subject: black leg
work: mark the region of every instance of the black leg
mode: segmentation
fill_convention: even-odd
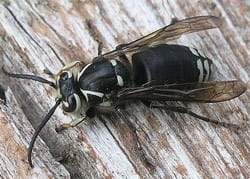
[[[221,122],[221,121],[211,119],[204,116],[202,116],[192,111],[188,108],[180,106],[167,105],[163,104],[151,104],[150,107],[154,108],[158,108],[168,110],[175,112],[184,113],[194,117],[195,118],[208,122],[213,123],[217,125],[220,125],[224,127],[229,128],[239,129],[241,127],[235,124],[225,122]]]
[[[130,129],[136,142],[137,151],[139,155],[139,156],[145,165],[150,168],[150,170],[154,171],[155,169],[155,167],[150,160],[143,148],[139,139],[137,132],[137,130],[133,123],[130,121],[125,117],[121,119],[123,119],[123,120],[127,125]]]
[[[103,43],[98,41],[98,56],[94,58],[93,59],[92,61],[93,63],[104,60],[102,53],[103,47]]]
[[[102,54],[103,47],[103,43],[102,42],[98,42],[98,56],[101,56]]]

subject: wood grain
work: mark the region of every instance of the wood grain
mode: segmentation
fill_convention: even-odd
[[[1,168],[6,168],[5,172],[0,171],[0,175],[5,178],[22,177],[24,172],[30,179],[35,172],[40,177],[47,171],[50,178],[70,177],[75,178],[170,178],[182,177],[189,178],[250,178],[250,142],[249,117],[250,109],[249,90],[243,95],[236,99],[227,102],[215,104],[200,104],[180,103],[198,113],[222,121],[229,121],[236,124],[242,124],[243,128],[237,131],[203,122],[186,115],[148,108],[139,102],[126,105],[125,108],[111,114],[106,114],[83,123],[76,127],[65,131],[61,134],[55,133],[55,127],[64,122],[71,120],[71,116],[63,113],[61,109],[57,109],[52,118],[43,130],[40,136],[47,145],[54,158],[61,163],[60,165],[52,158],[47,149],[40,140],[36,142],[33,155],[35,169],[28,168],[25,150],[33,133],[29,122],[36,127],[54,103],[55,91],[49,87],[31,81],[10,79],[0,72],[0,83],[7,90],[7,107],[1,105],[1,132],[0,152]],[[240,1],[213,0],[209,1],[154,1],[150,0],[132,1],[95,0],[91,1],[56,1],[6,0],[0,2],[0,55],[1,63],[8,71],[40,75],[45,78],[52,79],[48,73],[55,74],[66,64],[75,60],[79,60],[89,63],[97,55],[98,41],[103,43],[105,52],[112,50],[119,44],[128,42],[151,32],[170,23],[173,16],[179,19],[201,15],[214,15],[224,18],[224,23],[221,28],[188,35],[172,42],[197,48],[205,52],[207,56],[214,60],[216,68],[215,80],[221,80],[242,79],[249,88],[250,60],[250,6],[248,0]],[[154,172],[140,159],[132,133],[124,121],[128,120],[136,126],[140,140],[147,156],[156,168]],[[10,150],[19,152],[14,155],[6,155]],[[9,128],[10,123],[19,126]],[[23,141],[20,145],[18,141]],[[12,172],[16,170],[21,172]]]

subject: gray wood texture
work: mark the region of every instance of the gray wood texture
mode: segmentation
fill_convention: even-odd
[[[250,141],[249,118],[250,107],[249,98],[249,90],[239,98],[226,102],[215,104],[206,104],[180,103],[198,113],[212,118],[241,125],[242,129],[236,131],[201,121],[186,115],[162,110],[150,109],[139,102],[126,105],[124,109],[117,112],[96,117],[60,134],[55,132],[55,127],[71,119],[70,114],[64,114],[59,107],[40,135],[45,144],[40,139],[36,142],[33,154],[33,160],[35,168],[31,169],[27,163],[26,150],[34,129],[40,122],[53,104],[56,93],[52,88],[30,81],[7,78],[0,70],[0,84],[6,89],[7,105],[0,105],[0,176],[4,178],[70,178],[217,178],[250,178]],[[223,18],[224,22],[222,28],[186,35],[172,42],[189,46],[202,50],[209,57],[214,60],[216,68],[215,80],[241,79],[249,86],[250,62],[250,4],[248,0],[236,1],[237,0],[165,1],[142,0],[138,1],[130,0],[126,1],[102,0],[86,1],[22,0],[1,0],[0,5],[0,65],[13,72],[34,74],[53,80],[47,72],[55,74],[66,64],[75,60],[79,60],[89,63],[97,54],[98,42],[103,42],[104,52],[114,49],[116,45],[134,40],[170,23],[172,18],[183,19],[189,17],[201,15],[215,15]],[[132,132],[123,120],[129,120],[136,126],[140,140],[148,158],[155,165],[155,170],[151,170],[139,157],[135,141]]]

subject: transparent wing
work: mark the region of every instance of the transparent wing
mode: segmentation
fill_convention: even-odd
[[[177,21],[171,24],[151,33],[143,37],[129,43],[120,45],[117,49],[104,54],[102,55],[106,59],[111,59],[126,53],[137,52],[149,47],[151,47],[155,45],[164,43],[170,40],[177,38],[179,38],[181,35],[199,31],[204,30],[210,29],[218,27],[222,24],[222,20],[220,18],[213,16],[199,16],[195,17],[189,18],[183,20]]]
[[[153,100],[162,101],[187,101],[194,102],[211,103],[224,101],[232,99],[239,96],[246,91],[246,85],[241,81],[236,80],[234,81],[223,81],[215,82],[193,83],[188,83],[168,85],[150,85],[146,87],[127,88],[121,91],[117,95],[117,100],[131,100],[133,99],[155,101]]]

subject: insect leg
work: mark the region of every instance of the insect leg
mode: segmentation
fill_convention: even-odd
[[[83,121],[87,119],[89,117],[84,116],[80,118],[74,120],[69,123],[64,123],[57,127],[56,126],[56,130],[55,128],[56,132],[58,132],[58,133],[63,131],[63,130],[67,129],[71,127],[74,127],[81,123]]]
[[[139,139],[137,132],[137,130],[133,123],[130,121],[125,117],[121,119],[123,119],[123,120],[127,125],[130,129],[136,142],[137,152],[138,152],[141,159],[146,165],[147,166],[152,170],[155,170],[155,167],[147,156],[146,153],[143,148]]]
[[[75,127],[76,126],[85,120],[87,120],[94,117],[95,115],[95,109],[93,108],[89,108],[84,116],[81,117],[72,121],[69,123],[64,123],[57,127],[56,127],[55,131],[59,133],[59,132],[63,132],[62,131],[71,127]]]
[[[102,54],[103,47],[103,43],[102,42],[98,42],[98,56],[101,56]]]
[[[92,59],[92,61],[93,63],[98,62],[104,60],[104,58],[102,54],[103,47],[103,43],[98,41],[98,56]]]
[[[167,105],[161,104],[151,104],[150,107],[154,108],[158,108],[168,110],[175,112],[184,113],[189,115],[195,118],[208,122],[213,123],[217,125],[222,125],[223,127],[230,128],[239,129],[237,128],[241,127],[235,124],[224,122],[216,120],[214,120],[204,116],[202,116],[190,110],[189,108],[180,106]]]

